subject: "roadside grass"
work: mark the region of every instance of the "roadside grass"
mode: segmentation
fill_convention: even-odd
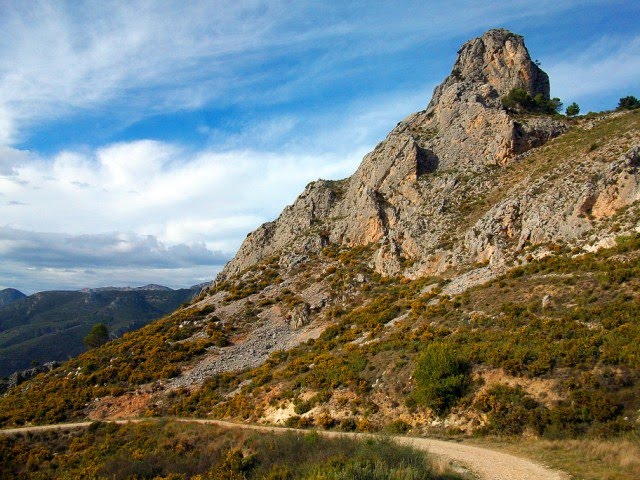
[[[304,479],[343,479],[416,480],[420,479],[453,480],[464,478],[443,466],[442,462],[434,461],[424,453],[406,446],[400,446],[385,438],[354,439],[345,437],[325,438],[316,432],[258,433],[245,430],[164,420],[131,424],[95,423],[86,429],[29,433],[0,437],[0,479],[37,479],[66,478],[183,480]]]
[[[570,473],[572,480],[635,480],[640,478],[640,440],[636,438],[600,439],[573,439],[553,440],[526,438],[519,437],[510,439],[500,438],[487,438],[477,442],[479,445],[498,448],[511,453],[537,460],[550,467]]]

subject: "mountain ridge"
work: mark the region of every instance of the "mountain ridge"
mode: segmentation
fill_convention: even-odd
[[[502,107],[501,98],[514,88],[523,88],[529,95],[549,98],[548,76],[532,61],[521,37],[502,29],[495,29],[463,45],[451,74],[437,87],[427,109],[413,114],[402,120],[370,154],[366,155],[355,173],[344,181],[313,181],[291,206],[287,207],[276,221],[266,223],[248,236],[236,255],[223,269],[220,278],[235,274],[285,246],[297,253],[320,248],[330,243],[353,246],[379,242],[380,246],[375,254],[376,271],[391,275],[402,273],[414,277],[430,273],[443,273],[451,265],[469,265],[483,260],[484,252],[473,252],[477,242],[468,241],[454,249],[438,249],[446,234],[451,215],[447,215],[447,205],[461,175],[484,175],[495,166],[506,166],[519,155],[567,131],[566,120],[549,116],[531,115],[516,119]],[[438,257],[435,262],[427,259],[435,250]],[[440,232],[425,235],[425,231],[443,228]],[[402,262],[415,264],[410,270],[402,266]]]
[[[141,326],[174,310],[181,304],[190,300],[200,290],[190,289],[173,290],[166,287],[159,288],[153,287],[91,289],[80,291],[46,291],[23,297],[0,308],[0,377],[7,376],[16,371],[26,369],[35,361],[41,363],[66,360],[86,350],[82,340],[94,323],[105,323],[114,337]]]
[[[515,87],[534,97],[549,100],[548,79],[530,57],[521,37],[504,30],[493,30],[464,44],[451,74],[436,88],[429,106],[401,121],[347,180],[314,182],[277,218],[249,234],[236,256],[192,302],[160,320],[84,354],[0,398],[0,420],[6,424],[78,418],[95,419],[153,415],[187,415],[348,430],[443,431],[569,436],[625,433],[636,428],[640,374],[637,348],[640,263],[640,111],[602,113],[571,119],[558,115],[516,111],[502,102]],[[447,391],[427,374],[447,366],[442,378],[453,377]]]
[[[93,287],[95,288],[87,287],[79,290],[84,293],[96,292],[107,291],[171,291],[176,290],[169,287],[157,284],[149,284],[143,286],[137,287],[133,287],[129,286],[125,287],[115,287],[111,286],[103,287]],[[195,287],[189,287],[192,289]]]
[[[21,299],[26,297],[26,295],[20,291],[16,289],[12,288],[7,288],[0,291],[0,307],[7,305],[13,302]]]

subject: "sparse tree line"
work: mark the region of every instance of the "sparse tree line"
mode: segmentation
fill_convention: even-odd
[[[517,113],[559,114],[564,106],[560,99],[556,97],[548,99],[539,93],[533,97],[523,88],[515,88],[502,98],[502,106],[509,111]],[[627,96],[620,98],[616,111],[627,110],[632,110],[640,107],[640,101],[634,96]],[[566,107],[565,113],[567,117],[574,117],[580,114],[580,106],[575,102],[572,103]]]

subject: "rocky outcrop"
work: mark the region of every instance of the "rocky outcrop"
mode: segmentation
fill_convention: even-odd
[[[62,365],[56,361],[52,361],[20,371],[12,373],[7,379],[6,383],[0,383],[0,393],[1,393],[22,383],[32,378],[41,373],[49,372]]]
[[[584,167],[601,180],[595,182],[583,173],[568,172],[563,176],[519,179],[516,186],[509,176],[530,150],[538,148],[567,131],[567,119],[549,115],[513,115],[502,106],[501,98],[514,88],[523,88],[529,95],[549,98],[549,78],[531,59],[522,37],[502,29],[495,29],[464,44],[449,76],[437,87],[427,108],[402,120],[373,151],[365,156],[357,171],[343,181],[319,181],[311,183],[292,205],[286,208],[276,221],[265,224],[248,236],[236,256],[224,269],[218,279],[228,278],[272,255],[307,254],[331,244],[348,245],[376,245],[370,261],[377,271],[386,275],[401,273],[410,277],[464,270],[479,262],[498,272],[516,258],[527,244],[561,241],[571,242],[583,237],[593,226],[594,221],[630,204],[638,196],[635,173],[627,175],[626,180],[616,180],[613,167],[596,164]]]
[[[525,46],[523,38],[504,29],[493,29],[483,35],[464,44],[459,52],[451,74],[443,83],[436,88],[429,107],[433,107],[442,102],[442,95],[453,85],[486,85],[500,96],[504,95],[516,88],[521,88],[528,92],[532,97],[541,93],[545,98],[549,98],[550,88],[549,77],[530,58],[528,51]]]

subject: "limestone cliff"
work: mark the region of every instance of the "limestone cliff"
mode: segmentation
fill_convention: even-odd
[[[520,168],[527,151],[543,145],[568,129],[567,120],[560,116],[542,115],[514,115],[503,108],[501,98],[515,88],[522,88],[532,97],[539,94],[549,99],[549,77],[531,60],[522,37],[502,29],[495,29],[464,44],[449,76],[437,87],[427,108],[411,115],[399,123],[377,147],[365,157],[357,171],[343,181],[319,181],[309,184],[293,205],[287,207],[276,221],[265,224],[248,236],[236,256],[225,268],[219,278],[228,278],[276,253],[284,259],[316,251],[329,244],[377,246],[370,262],[383,274],[403,274],[410,277],[460,271],[478,263],[488,264],[490,271],[497,272],[520,255],[527,244],[557,241],[575,242],[592,227],[596,217],[612,209],[601,205],[629,204],[637,195],[638,178],[634,169],[624,189],[627,200],[620,200],[610,185],[617,182],[608,165],[589,164],[590,176],[568,172],[566,177],[528,184],[525,169]],[[512,177],[519,167],[523,175],[515,184]]]

